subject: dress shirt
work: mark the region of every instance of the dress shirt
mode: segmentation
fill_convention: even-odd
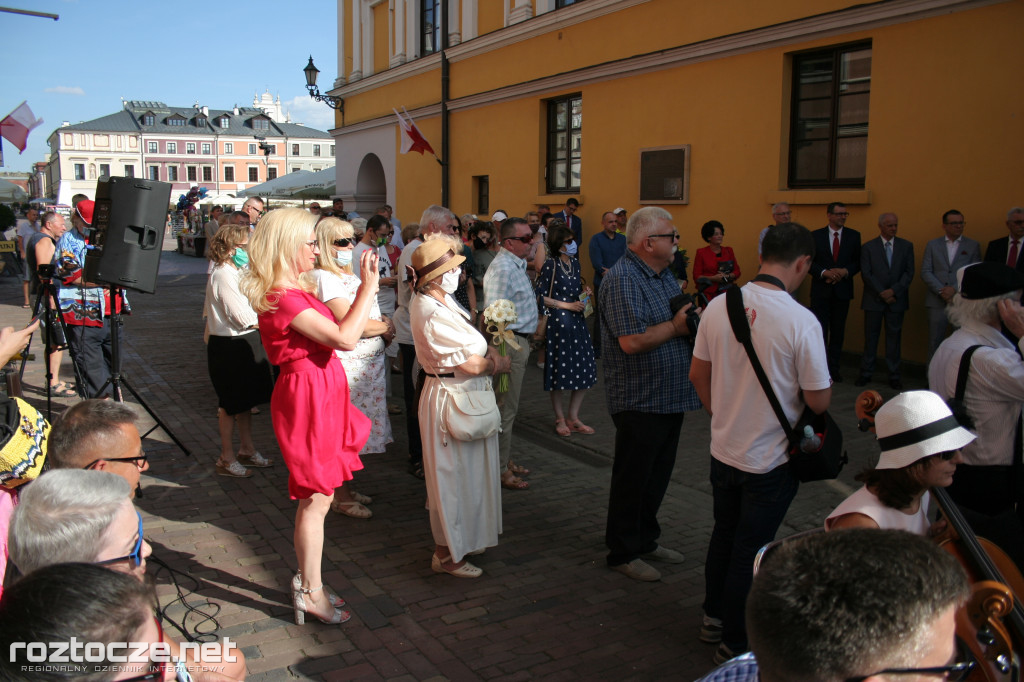
[[[945,240],[945,244],[949,263],[953,263],[961,243],[961,237],[951,241],[948,237]]]
[[[489,266],[483,280],[485,303],[484,308],[499,299],[508,299],[514,304],[517,314],[517,322],[507,328],[520,335],[532,334],[537,330],[538,320],[538,311],[536,295],[526,271],[527,262],[502,247]]]

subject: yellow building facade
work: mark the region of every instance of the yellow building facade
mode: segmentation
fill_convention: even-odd
[[[794,220],[814,229],[826,225],[826,204],[842,200],[851,212],[846,225],[860,231],[864,241],[876,237],[879,213],[898,213],[899,235],[915,243],[916,269],[904,334],[904,358],[923,363],[927,357],[927,327],[920,267],[926,241],[942,236],[941,215],[950,207],[965,213],[967,235],[983,244],[1006,234],[1005,211],[1024,204],[1024,90],[1018,86],[1024,63],[1019,34],[1024,22],[1024,0],[885,0],[868,4],[846,0],[576,0],[448,0],[448,205],[457,213],[487,214],[499,208],[517,216],[546,203],[556,212],[569,196],[579,198],[585,244],[600,228],[602,212],[621,206],[632,212],[645,205],[661,205],[672,213],[690,255],[701,246],[700,225],[713,218],[722,222],[746,279],[757,271],[757,235],[768,223],[773,202],[790,202]],[[406,108],[437,153],[442,156],[442,66],[439,52],[441,0],[338,0],[338,75],[330,94],[345,101],[335,129],[338,193],[364,214],[387,202],[404,222],[417,221],[423,208],[442,199],[442,167],[431,155],[399,154],[402,137],[392,110]],[[853,310],[847,323],[846,350],[859,353],[863,346],[862,316]],[[590,270],[586,247],[580,249],[586,275]]]

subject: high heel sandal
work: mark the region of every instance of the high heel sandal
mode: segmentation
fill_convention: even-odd
[[[476,578],[482,575],[483,570],[465,560],[463,565],[456,568],[454,563],[450,554],[443,562],[436,552],[432,556],[431,566],[433,571],[439,573],[447,573],[456,577],[465,578]],[[446,568],[444,564],[449,564],[453,568]]]
[[[322,584],[315,588],[301,588],[293,591],[293,602],[295,619],[296,625],[304,625],[305,614],[308,613],[324,624],[338,624],[346,622],[351,618],[351,613],[332,606],[333,611],[329,619],[325,619],[309,609],[304,600],[304,595],[311,595],[324,589]]]
[[[346,601],[332,590],[330,587],[325,585],[323,589],[329,600],[334,607],[342,607],[346,605]],[[301,570],[292,579],[292,589],[293,593],[301,590],[302,578]]]

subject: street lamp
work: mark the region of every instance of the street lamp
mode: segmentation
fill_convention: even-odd
[[[303,70],[306,78],[306,86],[310,95],[314,100],[324,102],[332,108],[339,111],[344,115],[344,98],[336,97],[321,94],[316,84],[317,78],[319,71],[313,63],[313,58],[310,56],[308,64]]]

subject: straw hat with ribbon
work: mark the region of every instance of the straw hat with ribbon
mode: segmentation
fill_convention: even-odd
[[[447,240],[437,239],[425,242],[416,249],[412,257],[412,266],[408,268],[408,279],[412,282],[415,289],[437,278],[465,261],[465,257],[460,254],[454,254]]]

